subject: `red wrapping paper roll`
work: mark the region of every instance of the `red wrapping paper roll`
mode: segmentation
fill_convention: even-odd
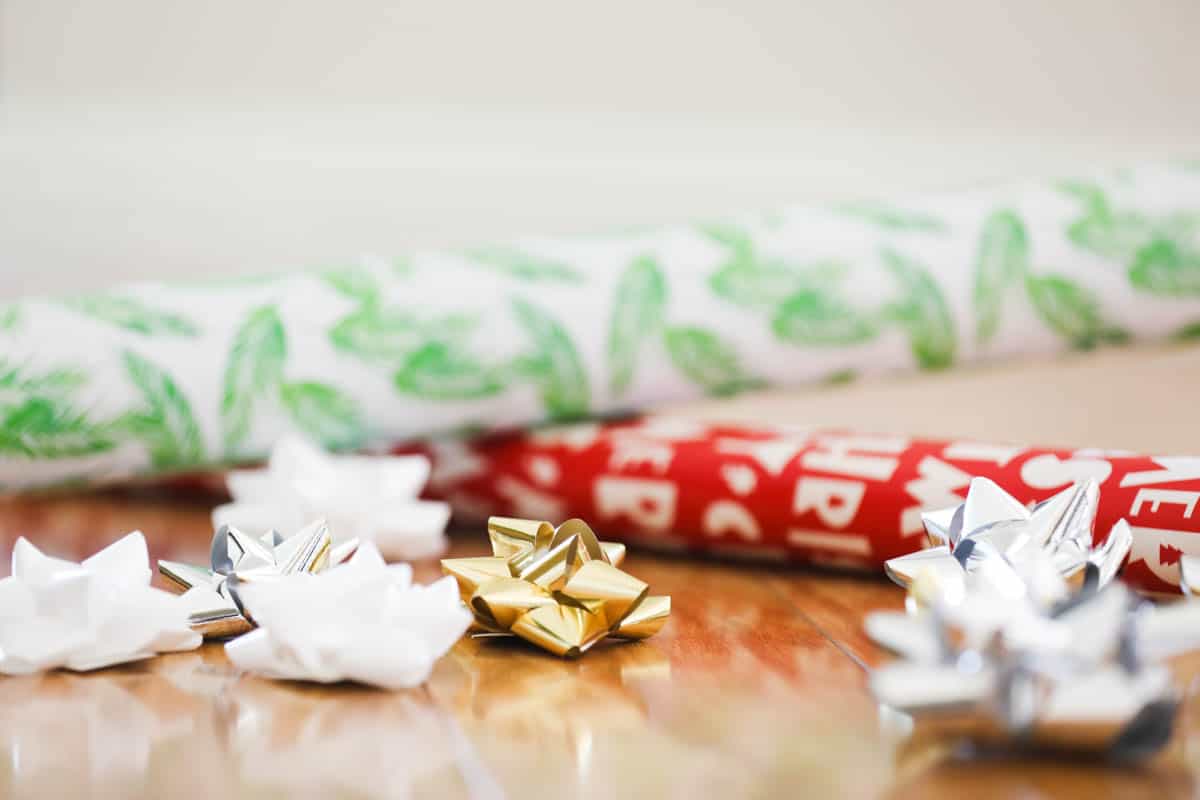
[[[1177,592],[1180,554],[1200,553],[1200,458],[1150,457],[1115,451],[1072,450],[795,429],[761,429],[658,418],[628,422],[577,425],[433,446],[425,450],[434,460],[432,492],[450,501],[460,516],[481,517],[494,514],[560,521],[575,516],[588,520],[603,537],[660,548],[879,570],[885,560],[920,548],[924,541],[919,512],[961,502],[972,476],[988,476],[1022,502],[1040,501],[1074,481],[1091,477],[1100,481],[1101,495],[1094,536],[1101,541],[1115,522],[1124,516],[1133,528],[1134,544],[1123,578],[1132,586],[1148,592]]]

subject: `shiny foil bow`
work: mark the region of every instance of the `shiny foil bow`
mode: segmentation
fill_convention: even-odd
[[[1132,546],[1132,531],[1124,519],[1116,523],[1100,545],[1093,544],[1095,518],[1099,501],[1099,486],[1095,480],[1080,481],[1028,509],[987,477],[972,479],[966,499],[960,505],[921,514],[930,547],[885,562],[885,571],[896,583],[913,590],[910,594],[910,609],[923,603],[925,594],[934,583],[953,594],[962,594],[965,577],[998,556],[1021,568],[1031,592],[1052,594],[1051,601],[1063,599],[1065,592],[1084,588],[1099,589],[1111,582],[1119,572]]]
[[[443,570],[457,580],[462,598],[474,614],[476,627],[485,635],[514,635],[563,657],[577,657],[607,636],[636,640],[650,637],[662,628],[670,614],[670,597],[648,595],[648,585],[618,568],[625,555],[625,545],[600,541],[584,521],[572,518],[556,528],[546,521],[493,517],[487,523],[494,556],[442,560]]]
[[[1120,760],[1140,759],[1159,751],[1169,740],[1178,711],[1178,695],[1164,660],[1200,647],[1200,603],[1180,603],[1157,607],[1141,601],[1121,583],[1113,580],[1128,550],[1131,533],[1121,520],[1100,547],[1092,547],[1092,522],[1098,491],[1092,481],[1078,484],[1027,510],[989,481],[975,480],[963,505],[927,515],[925,521],[936,547],[899,559],[888,574],[909,587],[908,612],[875,612],[866,617],[867,634],[877,643],[903,658],[874,670],[870,688],[881,703],[910,715],[926,729],[984,744],[1085,752]]]
[[[164,560],[158,562],[158,570],[172,589],[184,593],[191,628],[207,638],[220,638],[242,635],[256,626],[244,607],[238,589],[241,584],[268,580],[299,573],[317,573],[347,561],[358,548],[356,538],[334,547],[329,527],[324,520],[317,520],[286,539],[273,529],[257,539],[229,525],[222,525],[214,535],[211,546],[209,567]]]

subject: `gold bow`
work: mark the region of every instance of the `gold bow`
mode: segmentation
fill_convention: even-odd
[[[670,614],[670,597],[647,595],[648,585],[617,568],[627,552],[623,544],[601,541],[583,520],[571,519],[554,528],[549,522],[492,516],[487,523],[494,556],[442,560],[443,572],[456,577],[462,598],[474,614],[476,627],[491,635],[515,635],[561,656],[576,657],[607,636],[641,640],[659,632]]]

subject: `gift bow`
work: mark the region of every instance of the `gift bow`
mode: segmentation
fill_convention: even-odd
[[[494,556],[442,560],[443,572],[456,577],[462,598],[474,614],[476,626],[491,635],[515,635],[561,656],[576,657],[607,636],[629,639],[644,639],[660,631],[670,614],[670,597],[647,595],[649,585],[618,569],[626,553],[624,544],[600,541],[584,521],[572,518],[556,528],[546,521],[493,517],[487,523]]]

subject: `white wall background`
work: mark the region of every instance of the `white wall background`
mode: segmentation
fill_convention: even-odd
[[[595,3],[206,0],[0,0],[0,296],[98,286],[120,279],[264,271],[336,263],[364,252],[396,252],[415,246],[461,245],[532,232],[584,232],[806,200],[946,187],[998,176],[1066,172],[1084,165],[1200,151],[1200,3],[1195,0],[1042,0],[974,1],[743,0],[723,10],[675,0]]]

